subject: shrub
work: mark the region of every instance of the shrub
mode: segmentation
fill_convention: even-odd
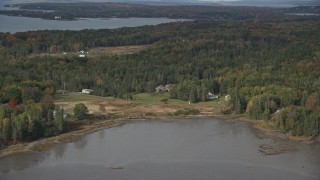
[[[78,119],[80,120],[85,118],[87,116],[88,112],[89,112],[87,107],[82,103],[78,103],[80,104],[76,104],[74,110],[74,116]]]
[[[167,98],[163,98],[165,99],[161,99],[161,103],[162,102],[166,104],[168,104],[169,99]]]
[[[200,114],[200,111],[197,109],[181,109],[183,110],[178,110],[173,114],[176,115],[196,115]]]
[[[105,106],[103,104],[99,104],[99,110],[102,112],[106,112]]]
[[[144,115],[149,116],[156,116],[156,114],[152,112],[148,112]]]

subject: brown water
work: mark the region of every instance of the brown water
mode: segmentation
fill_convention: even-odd
[[[181,179],[185,180],[212,179],[264,179],[269,180],[282,179],[298,180],[309,179],[320,179],[320,146],[312,143],[298,143],[276,137],[272,135],[265,135],[250,127],[248,123],[231,120],[197,119],[191,120],[179,120],[168,122],[158,121],[129,123],[123,126],[104,130],[85,136],[74,142],[58,145],[48,151],[40,153],[20,153],[5,157],[0,159],[0,180],[7,180],[21,179],[25,180],[60,179],[76,180],[87,179],[93,180],[107,179],[116,180],[120,179],[137,180],[147,180],[160,179],[172,180]],[[261,147],[267,147],[267,149],[286,150],[283,154],[267,155],[261,152]]]

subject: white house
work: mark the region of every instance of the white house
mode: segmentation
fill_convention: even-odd
[[[173,85],[171,84],[167,84],[166,86],[165,84],[164,91],[170,92],[169,91],[172,89]]]
[[[156,92],[162,92],[167,91],[168,92],[172,89],[173,85],[171,84],[166,84],[168,85],[163,86],[165,85],[161,85],[155,88]]]
[[[208,99],[213,100],[213,99],[217,99],[220,97],[217,95],[212,94],[214,93],[208,92],[207,97]]]
[[[162,85],[159,86],[155,88],[156,92],[160,92],[164,91],[164,88],[166,88]]]
[[[93,92],[93,90],[89,89],[82,89],[82,93],[87,94],[89,94]]]

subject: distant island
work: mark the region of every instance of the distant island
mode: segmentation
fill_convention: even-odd
[[[257,17],[265,19],[272,18],[280,18],[285,13],[319,13],[319,6],[302,6],[291,8],[251,7],[253,6],[222,6],[218,4],[203,5],[199,4],[195,5],[180,5],[180,4],[172,6],[164,5],[147,5],[139,4],[117,3],[110,2],[106,3],[99,2],[95,3],[90,2],[82,2],[80,3],[37,3],[13,4],[5,5],[8,7],[19,8],[14,10],[1,10],[0,14],[15,16],[35,17],[39,18],[61,20],[75,20],[79,18],[122,18],[137,17],[152,18],[156,17],[179,18],[190,19],[233,20],[252,20]]]

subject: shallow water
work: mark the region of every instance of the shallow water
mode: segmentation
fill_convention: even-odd
[[[48,151],[40,153],[20,153],[5,157],[0,159],[0,180],[29,179],[129,179],[145,180],[154,179],[262,179],[320,179],[320,145],[293,142],[270,135],[265,135],[250,127],[248,123],[232,120],[194,119],[192,120],[177,120],[168,122],[158,121],[129,123],[123,126],[99,131],[81,138],[74,142],[58,145]],[[286,152],[276,155],[266,155],[260,152],[262,146],[286,148]]]

